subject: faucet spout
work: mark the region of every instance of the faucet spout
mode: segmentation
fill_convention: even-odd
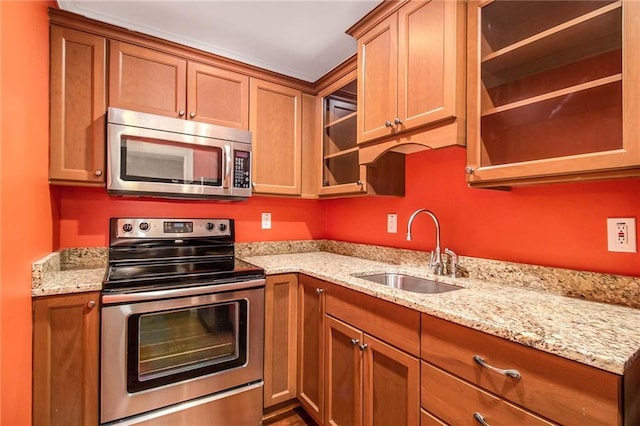
[[[434,251],[431,255],[430,265],[433,269],[433,272],[437,275],[442,275],[443,271],[443,265],[441,256],[440,237],[440,227],[439,222],[437,218],[434,213],[427,209],[418,209],[411,215],[408,222],[407,231],[407,240],[410,241],[412,240],[411,230],[413,222],[417,215],[421,213],[425,213],[431,217],[434,222],[436,229],[436,245]]]

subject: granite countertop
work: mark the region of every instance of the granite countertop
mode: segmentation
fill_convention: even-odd
[[[238,244],[237,257],[265,269],[268,274],[299,272],[340,285],[478,330],[617,374],[624,374],[640,357],[640,312],[637,306],[640,278],[603,275],[578,271],[556,270],[529,265],[489,262],[480,259],[464,258],[465,265],[470,266],[471,278],[455,278],[431,275],[425,265],[424,253],[394,250],[381,247],[328,241]],[[107,249],[98,247],[59,250],[35,262],[32,267],[32,293],[33,297],[101,290],[107,263]],[[459,286],[464,289],[438,294],[418,294],[381,285],[356,277],[364,274],[394,272],[427,278]],[[590,300],[566,296],[586,297]],[[615,302],[632,306],[619,306]],[[613,303],[603,303],[592,300],[599,300]]]
[[[298,272],[331,282],[438,317],[569,359],[614,373],[623,374],[640,356],[640,310],[632,308],[566,297],[541,291],[506,286],[468,278],[437,277],[428,273],[427,268],[395,265],[325,252],[270,255],[244,257],[243,260],[264,268],[268,274]],[[382,272],[397,272],[431,279],[464,287],[460,290],[437,294],[418,294],[392,288],[352,276]]]

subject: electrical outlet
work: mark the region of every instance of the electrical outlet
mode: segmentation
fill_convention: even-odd
[[[637,251],[636,236],[636,222],[635,218],[607,218],[607,229],[608,251],[613,252],[625,252],[636,253]]]
[[[397,233],[397,214],[388,214],[387,217],[387,232],[390,233]]]
[[[261,214],[261,229],[270,229],[272,228],[271,217],[271,213],[266,212]]]

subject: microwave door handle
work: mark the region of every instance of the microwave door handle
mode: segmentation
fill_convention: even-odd
[[[229,189],[230,185],[232,170],[231,151],[231,147],[226,144],[223,148],[223,168],[224,172],[223,179],[223,189]]]

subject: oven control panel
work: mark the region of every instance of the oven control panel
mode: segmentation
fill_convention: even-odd
[[[219,237],[231,236],[232,230],[232,219],[172,219],[151,218],[147,219],[143,218],[118,218],[110,224],[116,227],[115,233],[118,238],[178,238],[220,236]]]

